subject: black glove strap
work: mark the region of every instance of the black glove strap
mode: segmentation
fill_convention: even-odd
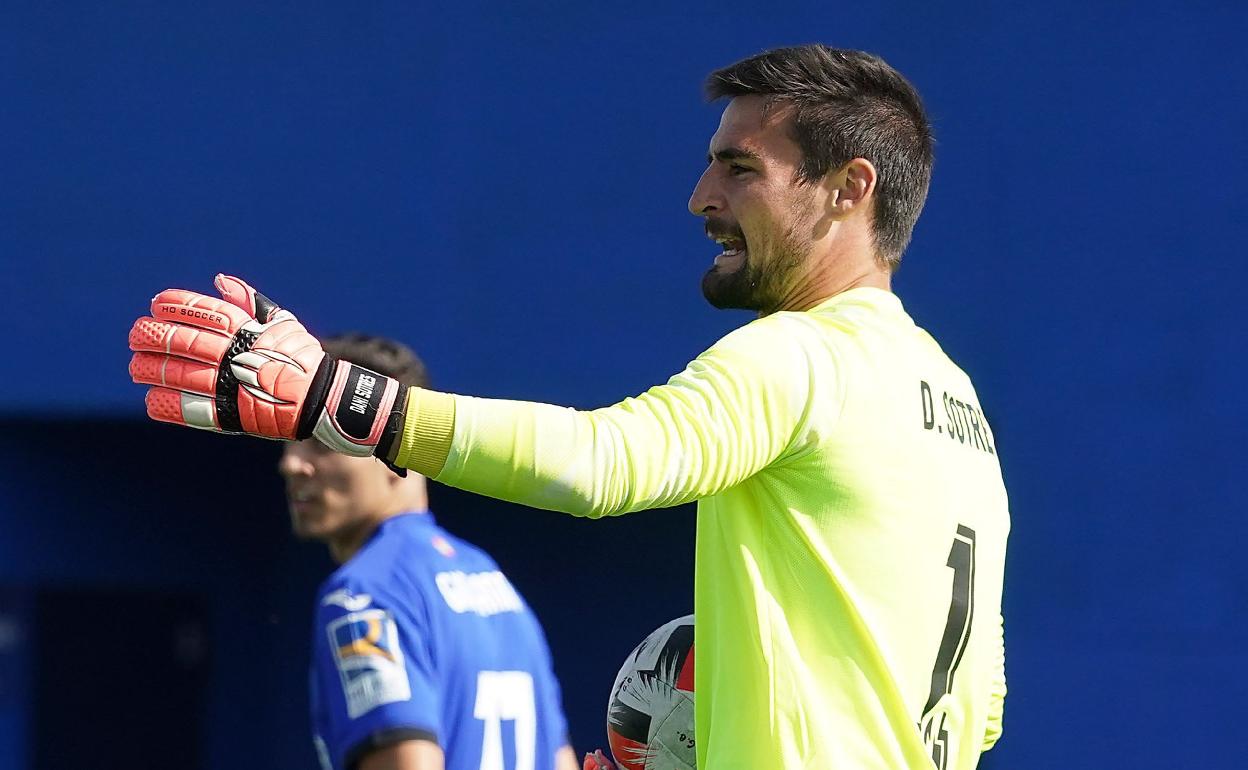
[[[407,469],[396,465],[388,460],[395,446],[401,439],[405,423],[408,392],[408,386],[399,383],[397,396],[382,433],[374,450],[374,455],[399,476],[406,477]]]
[[[302,440],[311,437],[321,411],[325,405],[332,379],[338,360],[326,353],[310,384],[300,415],[296,431],[296,440]]]

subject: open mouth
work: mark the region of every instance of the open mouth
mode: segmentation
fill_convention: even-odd
[[[716,266],[732,267],[744,262],[748,249],[744,236],[738,233],[713,233],[708,231],[708,236],[721,246],[722,252],[714,258],[714,262]]]
[[[715,267],[733,267],[745,261],[746,250],[745,239],[734,236],[725,236],[714,239],[724,249],[715,258]]]
[[[287,496],[288,502],[292,510],[299,512],[305,512],[315,504],[316,496],[312,490],[302,489],[292,489],[287,491]]]

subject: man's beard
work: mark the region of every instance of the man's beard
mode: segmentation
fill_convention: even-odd
[[[744,309],[757,310],[758,292],[761,277],[747,255],[744,262],[737,270],[730,272],[722,272],[718,266],[713,266],[702,276],[701,287],[703,295],[712,306],[718,309]]]
[[[723,271],[719,266],[712,266],[704,275],[701,282],[702,293],[708,302],[717,309],[744,309],[766,314],[775,311],[780,305],[787,277],[804,261],[789,234],[778,245],[778,250],[769,267],[764,271],[752,261],[752,250],[747,250],[743,264],[737,269],[730,272]]]

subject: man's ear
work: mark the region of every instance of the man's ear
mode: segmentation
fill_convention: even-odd
[[[828,194],[828,213],[838,218],[843,218],[858,210],[866,208],[873,197],[878,177],[877,171],[871,162],[863,158],[854,158],[839,168],[828,173],[824,181]]]

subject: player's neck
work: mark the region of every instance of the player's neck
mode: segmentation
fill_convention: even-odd
[[[326,541],[332,559],[335,563],[340,565],[345,563],[355,556],[363,546],[373,535],[384,519],[364,520],[360,525],[338,534],[334,537]]]
[[[891,271],[881,266],[872,259],[859,259],[852,262],[827,260],[817,264],[783,299],[775,311],[793,311],[800,312],[809,310],[827,299],[852,289],[869,287],[891,292]]]
[[[326,541],[332,559],[339,565],[351,560],[384,522],[396,516],[411,512],[424,511],[428,510],[428,500],[423,477],[410,473],[408,478],[395,485],[395,493],[383,512],[361,518],[357,524],[338,533],[332,538]]]

